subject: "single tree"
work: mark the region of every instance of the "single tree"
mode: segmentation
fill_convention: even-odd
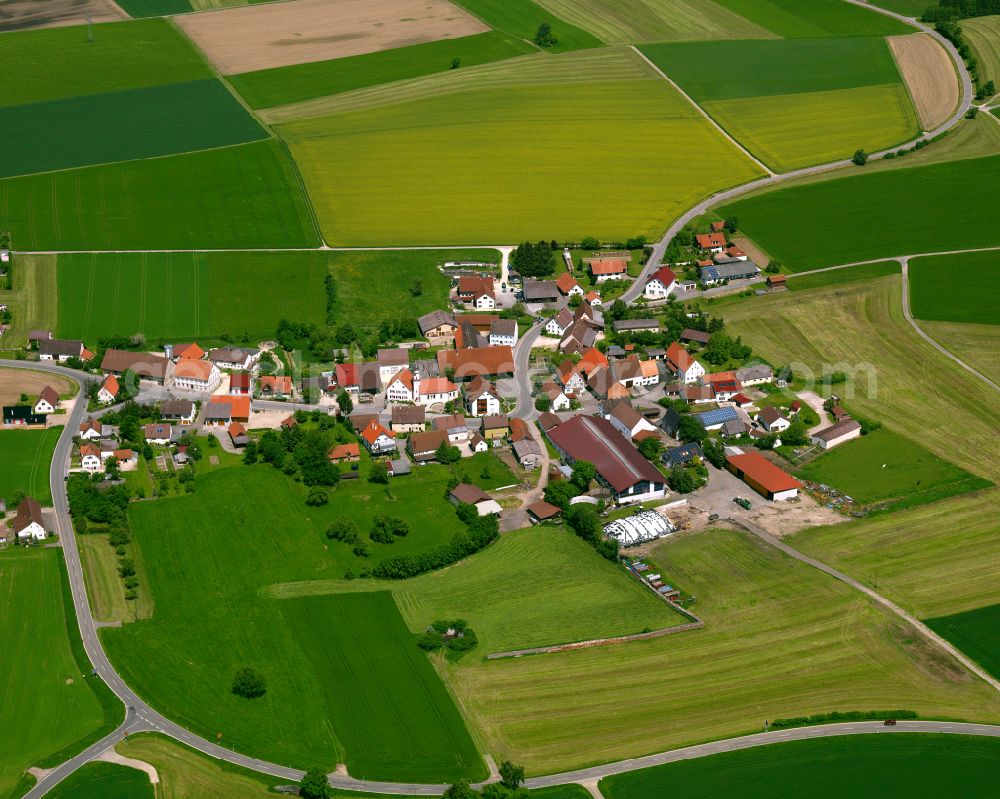
[[[680,419],[678,427],[678,439],[683,442],[702,442],[707,436],[704,426],[695,418],[689,415],[683,415]]]
[[[258,454],[257,445],[255,441],[250,441],[244,450],[243,463],[247,465],[251,465],[257,463]]]
[[[504,760],[499,767],[499,771],[502,785],[510,790],[515,791],[519,788],[524,781],[524,768],[515,764],[508,760]]]
[[[250,667],[244,667],[237,672],[234,678],[231,690],[233,694],[249,699],[258,698],[262,696],[266,693],[266,682],[263,676]]]
[[[869,156],[864,149],[858,149],[855,153],[852,159],[853,163],[858,166],[863,166],[867,164]]]
[[[461,451],[456,447],[451,445],[446,441],[443,440],[435,452],[435,457],[440,464],[450,465],[458,462],[461,457]]]
[[[695,489],[695,480],[692,474],[682,466],[678,465],[673,467],[669,473],[667,482],[669,486],[673,491],[683,494],[689,493]]]
[[[388,469],[385,463],[381,461],[373,463],[369,475],[369,481],[373,483],[382,484],[387,484],[389,481],[389,474]]]
[[[559,42],[553,33],[551,26],[548,22],[542,22],[537,30],[534,41],[539,47],[548,48],[553,46]]]
[[[571,481],[582,491],[586,491],[589,487],[591,481],[595,479],[597,475],[596,469],[592,462],[581,460],[575,463],[571,475]]]
[[[639,452],[650,461],[656,461],[662,453],[663,449],[663,444],[659,438],[654,436],[650,436],[642,440],[638,447]]]
[[[458,68],[461,64],[461,59],[457,57],[454,57],[451,63],[450,69],[454,70]]]
[[[329,503],[329,492],[327,489],[320,486],[315,486],[309,490],[305,501],[308,506],[322,506]]]
[[[423,285],[422,281],[418,278],[414,278],[411,282],[409,290],[412,297],[420,297],[423,293]]]
[[[353,403],[347,391],[343,389],[341,389],[336,398],[339,415],[346,417],[353,411]]]
[[[330,795],[330,787],[326,773],[322,769],[314,768],[306,772],[302,780],[299,785],[299,796],[308,799],[327,799]]]
[[[444,794],[445,799],[476,799],[476,794],[470,786],[469,782],[464,779],[448,787]]]

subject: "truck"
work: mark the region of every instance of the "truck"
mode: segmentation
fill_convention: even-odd
[[[738,505],[746,510],[750,510],[752,508],[752,504],[749,499],[745,498],[746,497],[736,496],[733,501]]]

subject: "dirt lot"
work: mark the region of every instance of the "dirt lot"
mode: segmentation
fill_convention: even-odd
[[[929,130],[946,121],[958,105],[959,97],[959,85],[951,59],[942,47],[927,34],[920,33],[906,36],[890,37],[888,41],[910,93],[924,129]]]
[[[72,393],[74,389],[72,382],[62,377],[37,371],[29,371],[18,369],[0,369],[0,405],[17,404],[22,393],[27,394],[33,401],[46,385],[50,385],[61,395]]]
[[[287,65],[326,60],[390,49],[442,39],[455,38],[487,31],[487,27],[463,10],[444,0],[387,0],[377,3],[366,0],[293,0],[289,2],[242,7],[176,17],[176,22],[196,43],[222,73],[231,74]]]
[[[8,31],[31,28],[63,26],[85,23],[89,13],[93,22],[97,23],[128,19],[127,15],[110,0],[1,0],[0,5],[0,31]]]

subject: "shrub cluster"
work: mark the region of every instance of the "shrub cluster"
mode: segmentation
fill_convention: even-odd
[[[462,618],[449,621],[438,620],[432,623],[430,627],[419,637],[417,642],[419,647],[428,651],[433,651],[443,647],[458,652],[471,651],[478,643],[478,639],[475,633]],[[445,637],[449,630],[453,630],[456,634],[451,637]]]
[[[494,516],[486,516],[472,520],[464,531],[457,533],[449,543],[417,555],[392,557],[381,561],[371,572],[371,576],[383,579],[405,579],[452,564],[481,550],[496,540],[499,535],[498,523]]]
[[[805,726],[830,722],[868,720],[897,719],[916,719],[918,716],[916,712],[911,710],[873,710],[871,711],[854,711],[823,713],[775,720],[770,723],[770,727],[774,729],[780,729],[792,727]]]

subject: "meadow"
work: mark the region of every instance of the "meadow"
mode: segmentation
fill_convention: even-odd
[[[188,40],[165,20],[156,19],[105,24],[94,26],[94,42],[88,42],[85,26],[60,27],[4,34],[4,68],[0,73],[0,106],[19,105],[213,78],[212,73],[201,55]]]
[[[323,283],[331,256],[321,252],[277,253],[253,252],[249,253],[156,253],[72,254],[58,256],[59,307],[57,333],[61,336],[94,342],[103,337],[141,333],[150,341],[201,337],[217,339],[227,334],[239,338],[246,332],[252,341],[273,336],[280,318],[323,326],[326,322],[326,303]]]
[[[213,739],[221,732],[224,745],[276,762],[332,769],[337,763],[364,764],[366,753],[350,749],[351,733],[331,720],[323,680],[284,618],[279,601],[262,596],[262,590],[273,583],[342,578],[348,569],[355,574],[389,556],[415,554],[448,541],[463,527],[444,497],[449,471],[431,465],[385,487],[362,480],[345,481],[332,491],[330,504],[316,509],[305,506],[305,488],[269,466],[236,466],[198,476],[197,493],[134,504],[128,510],[134,539],[142,554],[148,589],[155,606],[152,619],[100,631],[107,651],[128,684],[169,717]],[[406,517],[412,532],[392,544],[369,543],[370,558],[355,557],[349,544],[327,539],[323,532],[335,518],[351,518],[366,539],[373,517],[379,513]],[[267,679],[267,694],[251,702],[229,693],[234,673],[246,665],[255,668]],[[373,698],[355,695],[358,703]]]
[[[879,591],[921,619],[948,616],[995,604],[997,600],[996,587],[1000,581],[1000,491],[992,489],[874,518],[798,532],[791,539],[792,545],[871,586],[877,585]]]
[[[539,0],[540,4],[558,17],[580,26],[608,44],[659,41],[772,38],[774,34],[710,0],[634,0],[624,3],[611,0]]]
[[[963,324],[920,321],[920,327],[937,342],[949,351],[1000,385],[1000,326],[985,324]]]
[[[909,263],[909,277],[911,309],[916,319],[961,323],[974,323],[1000,325],[1000,310],[993,301],[1000,292],[1000,250],[991,252],[971,253],[915,259]]]
[[[296,170],[277,142],[267,141],[197,153],[0,180],[0,228],[10,231],[19,249],[66,250],[186,248],[311,247],[319,244]]]
[[[4,464],[0,472],[0,497],[10,502],[16,492],[20,491],[46,505],[52,503],[49,482],[49,468],[54,448],[63,430],[62,426],[47,428],[43,430],[7,430],[0,432],[0,463]]]
[[[913,17],[919,17],[928,9],[925,0],[874,0],[873,5],[898,13]]]
[[[910,26],[881,14],[837,0],[811,0],[806,4],[796,0],[714,0],[719,4],[784,38],[805,38],[853,36],[880,36],[905,34],[914,32]]]
[[[818,378],[825,364],[828,372],[843,371],[854,375],[845,383],[835,389],[851,412],[882,423],[884,427],[916,442],[979,477],[995,476],[1000,442],[992,432],[995,428],[996,394],[992,389],[933,349],[914,332],[902,316],[901,281],[894,276],[814,290],[808,293],[782,292],[735,304],[726,309],[727,329],[739,336],[761,357],[780,364],[796,363],[796,373],[805,376],[811,370]]]
[[[950,641],[994,676],[1000,678],[1000,603],[968,611],[951,616],[925,620],[929,627],[940,635]]]
[[[26,346],[29,329],[56,329],[56,257],[52,255],[18,255],[16,268],[12,271],[13,285],[9,290],[0,290],[0,304],[6,304],[13,315],[12,323],[4,333],[2,347]],[[0,391],[0,401],[5,401],[2,391]]]
[[[757,194],[716,209],[723,216],[737,215],[743,232],[793,272],[886,257],[1000,245],[1000,222],[988,203],[969,203],[968,185],[991,185],[1000,180],[1000,155],[850,176]],[[911,202],[914,197],[926,198],[920,203]],[[953,220],[961,218],[964,224],[956,226]],[[798,234],[808,229],[808,236]]]
[[[5,658],[4,688],[0,692],[0,726],[5,732],[0,738],[0,796],[9,796],[17,784],[26,791],[21,773],[30,766],[55,765],[70,755],[69,749],[109,732],[121,715],[104,684],[92,684],[74,616],[60,551],[34,548],[0,552],[0,575],[6,600],[4,613],[0,615],[0,650],[18,656]]]
[[[327,241],[345,245],[465,243],[538,239],[578,240],[587,234],[614,241],[632,235],[659,236],[666,220],[714,190],[754,178],[757,169],[663,81],[655,79],[645,64],[628,52],[611,50],[526,59],[475,68],[451,80],[419,85],[420,98],[402,102],[407,92],[347,94],[340,113],[278,125],[301,167]],[[629,146],[608,151],[608,142],[621,139],[622,117],[641,105],[646,111],[642,130],[628,130]],[[594,191],[594,180],[612,172],[613,180],[601,179],[601,191]]]
[[[48,795],[54,799],[155,799],[154,787],[146,773],[132,768],[105,762],[92,762],[85,765],[56,786]]]
[[[416,645],[416,639],[407,628],[389,591],[293,599],[280,604],[284,617],[322,685],[330,720],[344,748],[350,753],[350,774],[361,779],[390,778],[397,781],[436,782],[485,778],[488,772],[455,704],[424,651]]]
[[[818,798],[842,796],[847,785],[856,795],[932,799],[943,796],[970,796],[987,794],[1000,778],[1000,743],[988,737],[894,733],[890,735],[861,735],[779,743],[679,762],[605,778],[600,783],[600,790],[607,799],[653,799],[669,794],[677,799],[702,799],[729,795],[738,783],[740,799],[763,799],[777,795],[795,795],[807,788],[810,795]]]
[[[419,633],[436,618],[465,618],[481,640],[475,659],[489,653],[628,634],[680,624],[686,621],[631,578],[621,568],[593,555],[587,544],[562,528],[544,526],[505,533],[494,546],[449,568],[400,582],[312,581],[270,586],[268,595],[283,598],[382,589],[391,590],[411,632]],[[489,601],[484,601],[485,586],[489,586]]]
[[[533,40],[540,25],[544,20],[549,22],[557,42],[550,50],[556,53],[601,46],[602,42],[590,33],[562,19],[557,18],[547,8],[543,8],[531,0],[454,0],[455,4],[464,8],[494,29],[521,39]]]
[[[978,65],[978,73],[983,83],[993,79],[995,84],[1000,84],[1000,16],[988,16],[962,20],[961,25],[964,35],[972,50]]]
[[[905,707],[927,716],[1000,718],[1000,697],[873,605],[863,595],[751,537],[732,531],[711,531],[672,538],[656,546],[651,558],[698,599],[693,609],[706,621],[707,628],[647,641],[517,659],[484,662],[467,658],[443,667],[449,683],[489,752],[499,759],[510,758],[537,774],[648,754],[691,743],[759,730],[763,720],[817,712]]]
[[[209,149],[264,139],[268,135],[219,80],[208,79],[21,105],[5,109],[5,146],[0,152],[0,178],[18,175]]]
[[[841,445],[821,455],[797,471],[798,477],[832,486],[852,497],[856,503],[894,510],[914,506],[989,487],[993,484],[969,473],[932,454],[915,442],[887,429],[881,429]]]
[[[535,48],[521,40],[495,31],[455,39],[444,40],[337,59],[261,70],[231,76],[227,79],[254,109],[284,105],[361,88],[448,71],[454,59],[460,59],[462,68],[498,61],[535,52]]]
[[[803,291],[812,289],[861,281],[901,273],[901,265],[896,261],[885,261],[860,266],[834,270],[807,275],[798,276],[793,273],[794,279],[788,281],[787,286],[790,291]]]

